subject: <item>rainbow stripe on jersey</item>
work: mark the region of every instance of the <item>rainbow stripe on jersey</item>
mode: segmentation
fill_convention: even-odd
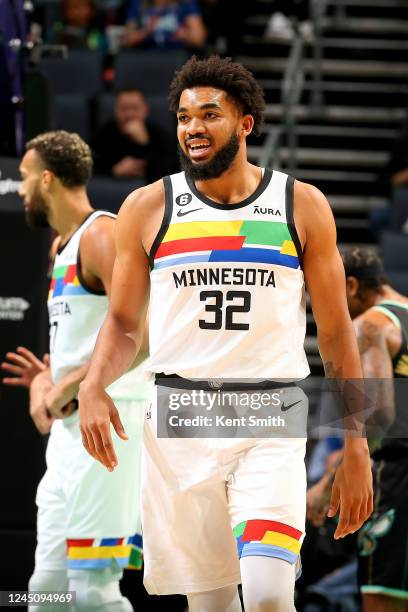
[[[138,533],[130,537],[121,538],[85,539],[67,539],[67,560],[68,568],[73,569],[95,569],[109,567],[114,559],[120,567],[130,569],[141,569],[142,565],[142,537]]]
[[[302,532],[293,527],[277,521],[263,520],[256,519],[244,521],[237,525],[233,531],[237,541],[238,551],[239,558],[252,555],[260,555],[273,557],[285,560],[292,564],[296,562],[300,552],[301,544],[300,540]]]
[[[69,295],[83,295],[88,293],[81,285],[78,276],[77,267],[76,263],[71,265],[67,265],[59,266],[54,268],[48,296],[48,300],[57,297]]]
[[[154,270],[191,263],[214,262],[265,263],[299,269],[299,261],[295,246],[286,223],[266,221],[254,221],[239,220],[235,221],[201,221],[171,224],[168,229],[154,257]]]

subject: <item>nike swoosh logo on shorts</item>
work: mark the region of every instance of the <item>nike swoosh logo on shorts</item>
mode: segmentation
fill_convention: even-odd
[[[293,402],[293,403],[288,405],[282,404],[281,409],[281,411],[286,411],[290,409],[292,407],[300,403],[301,401],[302,400],[297,400],[299,401]]]
[[[200,208],[196,209],[195,209],[184,211],[182,210],[178,210],[177,215],[178,217],[184,216],[190,213],[196,212],[197,211],[202,209]]]

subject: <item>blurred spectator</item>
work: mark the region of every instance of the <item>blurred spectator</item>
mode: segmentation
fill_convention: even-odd
[[[195,0],[130,0],[127,18],[127,31],[124,37],[124,44],[128,46],[141,46],[145,48],[158,48],[173,49],[182,48],[199,49],[204,46],[206,38],[206,31],[199,8]]]
[[[272,14],[268,22],[265,32],[265,38],[279,38],[287,40],[292,40],[297,29],[302,33],[305,38],[311,39],[313,35],[313,30],[311,22],[309,20],[309,2],[305,0],[274,0],[271,6]]]
[[[371,224],[375,231],[380,226],[381,230],[388,228],[392,231],[408,233],[408,120],[406,120],[399,135],[394,144],[390,159],[380,178],[386,189],[389,194],[389,201],[387,205],[372,212],[370,216]]]
[[[392,187],[404,185],[408,188],[408,120],[403,127],[399,136],[394,144],[393,150],[391,156],[388,166],[388,173]]]
[[[134,88],[129,88],[120,90],[115,98],[114,117],[100,129],[95,138],[93,145],[95,164],[95,174],[124,178],[142,178],[149,182],[156,180],[165,175],[177,170],[177,158],[175,146],[170,136],[166,131],[156,125],[148,119],[149,107],[141,91]]]
[[[392,191],[392,198],[389,228],[394,231],[399,231],[408,232],[408,226],[407,222],[408,218],[408,122],[407,120],[395,144],[389,163],[388,170]]]
[[[62,0],[62,21],[56,21],[47,33],[46,42],[53,44],[63,44],[73,49],[106,50],[107,44],[103,28],[98,24],[95,4],[93,0]]]

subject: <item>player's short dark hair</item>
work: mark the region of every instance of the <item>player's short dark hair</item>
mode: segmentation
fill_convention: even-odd
[[[346,277],[353,276],[359,281],[359,284],[362,289],[370,289],[375,291],[379,291],[383,285],[387,283],[387,281],[384,274],[382,260],[373,248],[367,247],[354,246],[348,247],[343,251],[342,256],[345,269]]]
[[[225,91],[240,109],[243,114],[251,114],[254,119],[254,126],[253,131],[257,136],[261,133],[264,117],[265,103],[263,91],[250,71],[240,64],[232,61],[231,58],[221,58],[217,56],[212,56],[207,59],[200,60],[193,56],[176,73],[171,85],[169,98],[170,110],[176,112],[179,106],[180,96],[185,89],[202,86],[211,87]]]
[[[61,130],[47,132],[41,134],[26,143],[26,150],[35,150],[41,159],[46,168],[55,174],[55,175],[65,187],[70,188],[85,186],[92,173],[93,162],[90,147],[75,133],[71,133]]]

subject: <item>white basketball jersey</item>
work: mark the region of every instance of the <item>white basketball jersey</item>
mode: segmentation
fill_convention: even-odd
[[[165,194],[165,211],[162,225],[151,250],[150,349],[149,370],[154,373],[175,374],[188,378],[217,378],[302,379],[309,373],[304,347],[306,323],[304,279],[301,263],[302,253],[293,218],[293,178],[277,171],[265,170],[260,184],[254,193],[242,202],[230,205],[217,204],[197,191],[194,182],[181,173],[164,178]]]
[[[48,307],[50,327],[50,356],[52,379],[54,384],[70,372],[89,362],[96,342],[97,336],[108,310],[108,299],[104,291],[96,291],[86,286],[81,276],[79,254],[80,239],[87,228],[100,216],[117,217],[105,211],[96,211],[89,215],[68,241],[58,252],[55,258],[48,298]],[[146,384],[138,385],[138,381],[143,380],[143,373],[132,370],[109,388],[111,395],[117,398],[145,399],[146,394]]]

